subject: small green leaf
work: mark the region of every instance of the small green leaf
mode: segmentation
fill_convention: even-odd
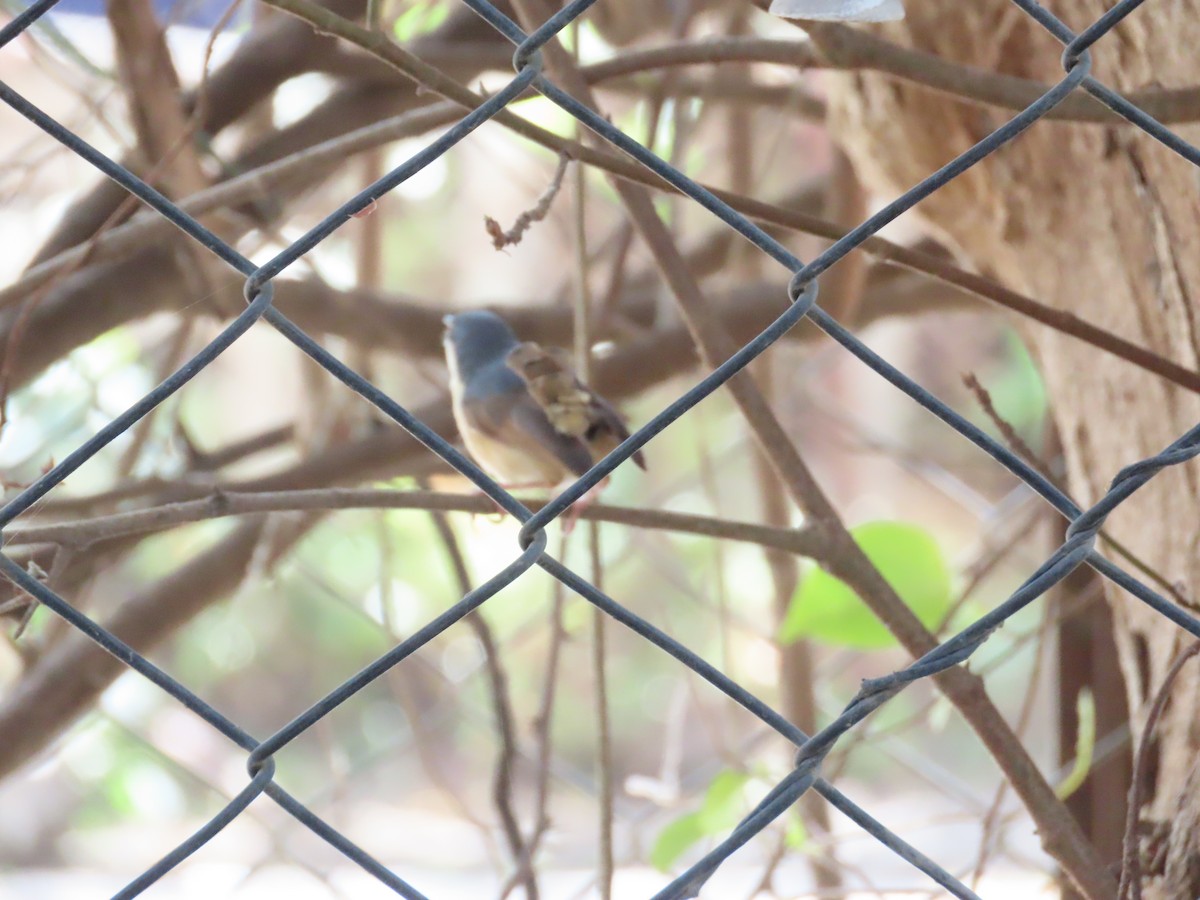
[[[742,790],[750,777],[744,773],[731,770],[726,770],[718,774],[710,784],[706,792],[700,812],[703,824],[708,828],[708,834],[722,832],[735,826],[741,817],[741,811],[745,805]]]
[[[699,813],[690,813],[674,820],[666,825],[659,834],[650,855],[650,862],[661,871],[667,871],[680,856],[706,835]]]
[[[718,774],[709,785],[699,810],[682,816],[667,824],[658,835],[650,855],[650,862],[661,871],[669,869],[679,857],[700,840],[716,835],[723,835],[734,827],[741,818],[746,806],[743,789],[750,776],[740,772],[727,770]]]
[[[426,0],[412,6],[397,18],[394,25],[394,33],[397,40],[402,43],[433,32],[450,14],[450,4],[436,0]]]
[[[1089,689],[1083,687],[1077,697],[1076,708],[1078,726],[1076,736],[1074,764],[1071,771],[1056,788],[1055,792],[1060,800],[1064,800],[1080,787],[1089,773],[1094,755],[1096,732],[1096,716],[1094,696]]]
[[[931,628],[944,617],[951,604],[951,581],[948,567],[934,538],[924,528],[905,522],[879,521],[857,526],[850,531],[858,545],[924,625]],[[895,644],[895,638],[844,582],[815,566],[803,580],[794,595],[779,631],[779,639],[786,644],[806,636],[826,643],[867,649],[886,647]]]
[[[789,816],[786,824],[785,839],[787,845],[791,850],[802,851],[806,849],[809,841],[809,835],[800,816],[794,813]]]

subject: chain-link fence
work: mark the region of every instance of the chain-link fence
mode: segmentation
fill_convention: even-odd
[[[1078,35],[1032,0],[1013,1],[1063,44],[1063,79],[1011,120],[858,226],[806,264],[746,217],[639,144],[556,83],[557,71],[547,75],[548,43],[598,0],[574,0],[529,34],[486,0],[463,1],[515,46],[515,77],[501,90],[485,98],[450,97],[470,107],[460,121],[403,164],[352,198],[267,263],[257,266],[157,190],[91,146],[6,85],[0,84],[3,101],[83,158],[244,276],[247,306],[209,345],[0,510],[0,524],[6,528],[63,480],[193,378],[262,319],[348,387],[358,393],[473,482],[509,514],[523,523],[512,563],[267,738],[252,735],[81,612],[7,555],[0,555],[0,566],[6,577],[245,750],[250,782],[223,810],[167,856],[136,877],[118,896],[138,895],[214,837],[260,795],[266,795],[313,832],[403,897],[425,898],[421,890],[365,852],[274,782],[274,755],[356,693],[480,607],[531,567],[540,567],[580,596],[711,683],[797,747],[794,767],[722,841],[655,896],[665,898],[696,896],[722,863],[812,789],[884,845],[956,897],[976,897],[971,889],[874,819],[819,775],[822,761],[841,737],[908,685],[965,662],[998,627],[1084,563],[1199,638],[1200,621],[1094,551],[1097,533],[1108,514],[1162,469],[1200,455],[1200,425],[1155,456],[1129,465],[1116,476],[1107,494],[1088,510],[1080,509],[1039,472],[879,357],[817,305],[819,275],[894,219],[1033,125],[1075,91],[1084,91],[1197,166],[1200,152],[1090,75],[1089,48],[1140,5],[1140,0],[1124,0]],[[443,154],[530,89],[538,91],[592,131],[700,205],[784,267],[790,275],[784,312],[766,329],[650,421],[549,504],[533,513],[405,408],[323,348],[273,306],[275,278],[353,217]],[[1067,539],[1007,600],[903,670],[868,681],[838,717],[810,736],[697,654],[549,555],[545,528],[635,452],[749,364],[805,317],[851,354],[1016,475],[1071,522]],[[58,0],[39,0],[0,31],[1,48],[53,7]]]

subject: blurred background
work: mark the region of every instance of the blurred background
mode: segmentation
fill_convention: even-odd
[[[286,746],[277,756],[279,784],[431,898],[527,896],[504,820],[533,836],[542,897],[596,897],[603,783],[612,787],[614,897],[646,897],[710,848],[788,771],[792,750],[773,731],[657,648],[611,621],[603,628],[609,732],[600,751],[593,608],[535,569]],[[632,231],[606,179],[490,122],[293,265],[277,283],[277,305],[392,397],[452,436],[439,336],[442,313],[487,306],[507,315],[522,334],[568,348],[581,275],[592,303],[595,381],[637,427],[703,377],[652,259]],[[137,634],[150,659],[252,735],[265,737],[461,598],[460,557],[473,587],[518,555],[516,524],[497,515],[450,512],[440,524],[423,509],[347,509],[205,519],[113,541],[11,550],[80,610],[106,623],[130,607],[169,610]],[[115,671],[39,694],[80,652],[68,626],[9,592],[0,657],[0,722],[24,735],[0,782],[0,897],[108,896],[190,834],[246,785],[245,753],[139,675]],[[1028,489],[804,323],[753,367],[777,415],[863,547],[930,629],[947,636],[1006,598],[1061,539],[1061,527]],[[261,322],[190,383],[7,529],[103,516],[235,491],[364,487],[473,493],[432,454],[399,445],[399,430]],[[865,679],[894,671],[910,659],[853,594],[809,560],[747,541],[606,523],[597,532],[603,589],[776,708],[818,727],[839,713]],[[5,385],[0,465],[9,498],[104,425],[214,336],[242,304],[239,280],[162,232],[144,238],[171,262],[153,299],[114,262],[74,260],[34,288],[4,295],[0,311],[23,310],[28,330],[6,344]],[[701,181],[852,224],[886,201],[861,189],[823,130],[824,73],[757,63],[646,72],[597,87],[611,121]],[[1054,866],[988,753],[950,705],[926,683],[903,692],[839,743],[823,769],[828,779],[893,830],[987,896],[1056,896]],[[1041,379],[1020,335],[996,312],[928,280],[866,261],[851,326],[871,347],[1001,441],[1021,440],[1053,468],[1057,454]],[[796,529],[802,527],[723,389],[648,445],[648,471],[620,467],[601,503]],[[1088,695],[1060,690],[1056,625],[1066,602],[1088,601],[1085,588],[1017,615],[974,656],[971,667],[1052,783],[1072,792],[1092,766],[1128,749],[1123,731],[1097,734]],[[0,78],[103,152],[147,173],[113,30],[99,3],[66,2],[0,53]],[[740,851],[707,887],[703,897],[940,896],[930,882],[811,796]],[[157,897],[383,897],[389,892],[263,797],[148,894]],[[45,258],[101,178],[86,163],[9,109],[0,132],[0,278],[11,286]],[[205,219],[261,263],[441,130],[432,126],[346,154],[340,163]],[[711,298],[741,340],[786,304],[786,274],[694,204],[660,193],[659,209]],[[197,143],[194,190],[253,169],[255,147],[327,106],[357,50],[290,78]],[[192,98],[231,86],[208,75],[238,64],[285,14],[259,4],[155,3],[181,88]],[[585,65],[644,45],[733,33],[804,41],[795,27],[751,10],[672,6],[674,17],[628,33],[605,19],[603,2],[566,36]],[[380,10],[379,28],[454,70],[444,31],[454,3],[398,0]],[[564,538],[555,524],[550,547],[586,575],[593,565],[588,524]],[[519,116],[569,138],[576,125],[546,100],[515,103]],[[506,228],[549,197],[518,241],[496,250],[485,217]],[[502,53],[470,74],[471,86],[493,91],[510,78]],[[81,291],[61,341],[40,317],[71,291]],[[950,258],[904,216],[884,236]],[[184,166],[159,169],[170,197],[188,195]],[[782,239],[805,259],[825,244],[793,232]],[[26,704],[58,696],[64,711],[39,719]],[[110,282],[80,285],[108,265]]]

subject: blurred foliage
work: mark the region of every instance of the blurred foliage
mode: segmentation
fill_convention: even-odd
[[[450,4],[440,0],[417,0],[396,17],[393,27],[393,34],[398,42],[404,43],[431,33],[446,20],[450,13]]]
[[[927,530],[911,524],[899,522],[872,522],[853,527],[850,531],[856,542],[900,597],[927,628],[935,628],[949,610],[951,601],[951,576],[937,543]],[[797,588],[779,632],[780,640],[789,643],[803,637],[810,637],[828,644],[869,649],[896,645],[897,640],[842,580],[819,568],[811,567]]]
[[[661,870],[668,870],[681,855],[702,839],[724,835],[735,826],[748,810],[744,792],[750,776],[740,772],[726,770],[714,778],[705,793],[699,809],[676,819],[662,829],[650,854],[650,861]]]
[[[1048,410],[1046,394],[1043,379],[1019,334],[1014,329],[1006,328],[1002,330],[1002,351],[989,365],[986,386],[998,414],[1006,422],[1033,448],[1042,446]],[[968,414],[982,427],[995,437],[1002,440],[1002,435],[991,420],[981,415],[977,407]]]

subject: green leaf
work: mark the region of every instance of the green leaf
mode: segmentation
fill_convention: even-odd
[[[727,770],[718,774],[709,785],[699,810],[682,816],[667,824],[658,835],[650,854],[650,862],[661,871],[669,869],[679,857],[700,840],[716,835],[722,835],[729,831],[739,822],[746,807],[743,789],[749,778],[748,774]]]
[[[403,43],[432,32],[446,20],[450,12],[450,4],[434,0],[425,0],[414,5],[398,17],[394,25],[394,34],[398,42]]]
[[[1066,799],[1080,787],[1089,773],[1094,755],[1096,732],[1096,716],[1094,696],[1088,688],[1082,688],[1076,700],[1077,727],[1074,764],[1071,771],[1056,788],[1055,792],[1060,800]]]
[[[667,871],[679,857],[697,842],[705,837],[705,833],[700,813],[690,813],[674,820],[666,825],[659,834],[651,851],[650,862],[661,871]]]
[[[735,826],[741,817],[741,812],[745,805],[742,789],[747,783],[749,776],[742,772],[727,770],[718,774],[710,784],[706,792],[700,812],[703,824],[709,829],[708,834],[722,832]]]
[[[951,604],[951,579],[947,565],[935,540],[925,529],[907,522],[878,521],[851,528],[851,534],[867,556],[926,627],[933,627],[944,617]],[[869,649],[891,646],[896,643],[894,637],[844,582],[815,566],[805,577],[794,594],[779,632],[779,640],[787,644],[806,636],[830,644]]]
[[[792,813],[788,818],[785,833],[785,840],[788,847],[793,850],[802,851],[807,849],[809,841],[809,836],[802,820],[799,815]]]

